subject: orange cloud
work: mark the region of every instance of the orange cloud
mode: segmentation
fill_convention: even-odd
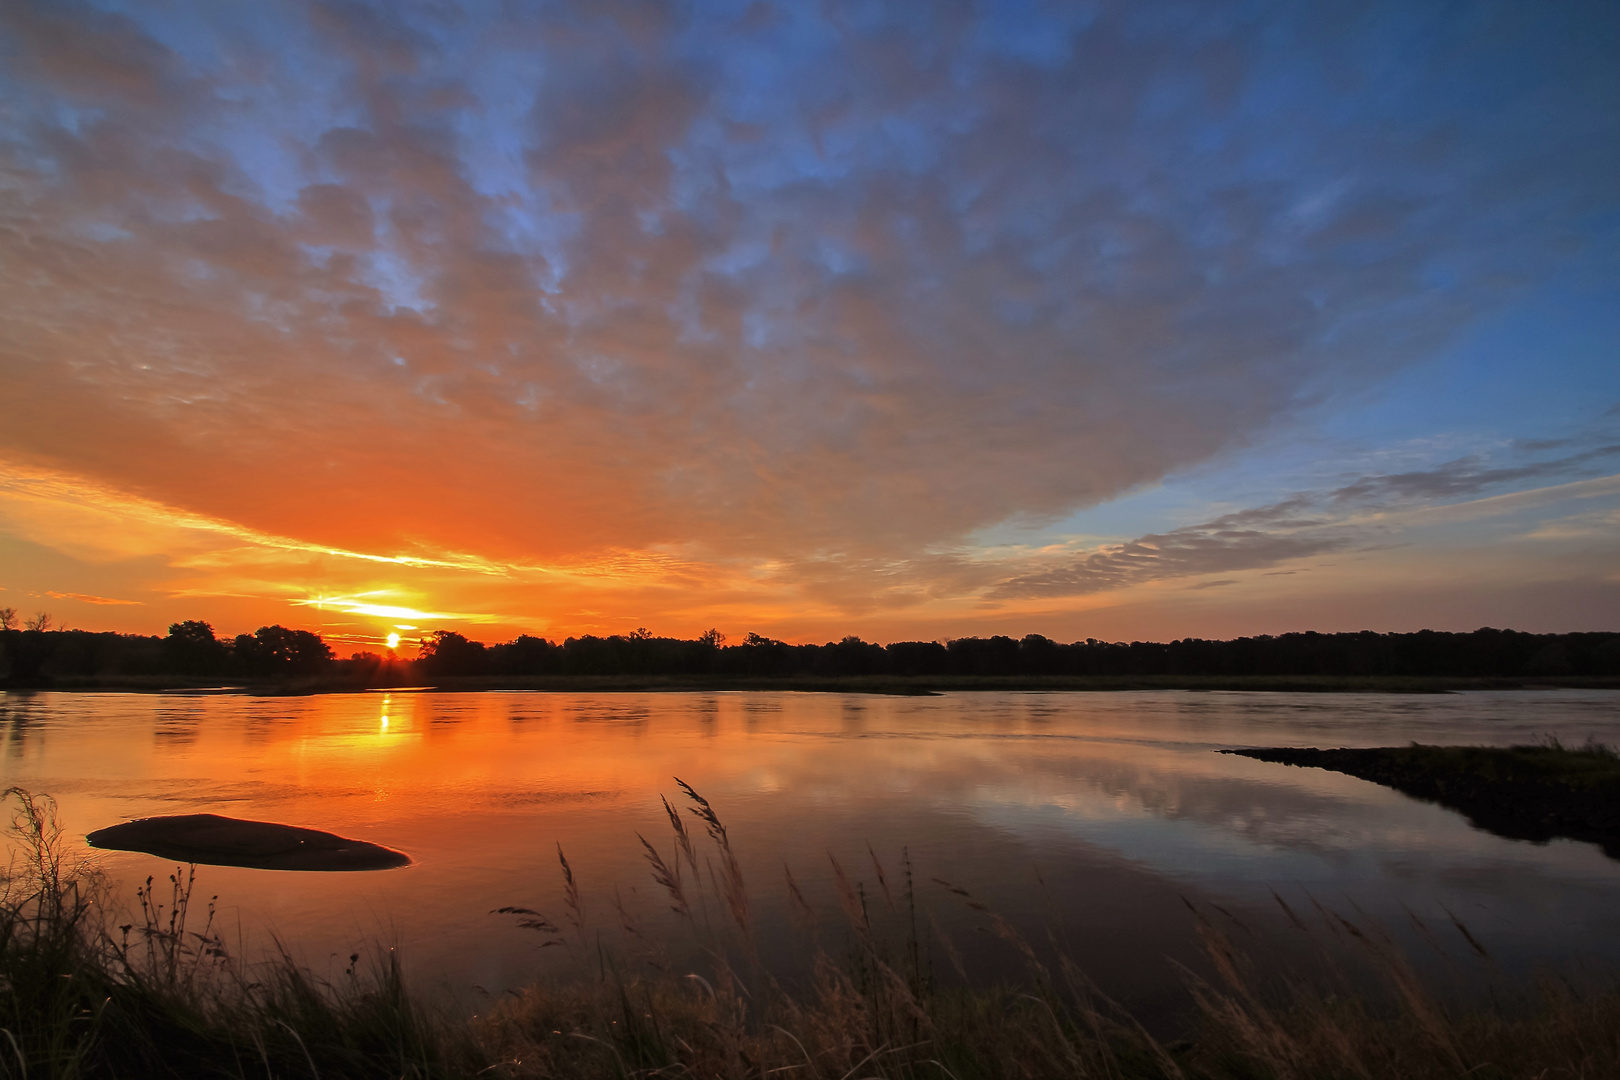
[[[151,632],[178,618],[206,617],[232,632],[275,621],[308,626],[339,640],[376,647],[394,630],[452,628],[493,641],[525,632],[555,635],[623,632],[640,625],[690,637],[713,625],[736,637],[752,630],[791,640],[829,640],[850,632],[888,639],[949,637],[969,632],[1040,632],[1064,638],[1153,633],[1253,632],[1267,628],[1261,612],[1285,611],[1304,595],[1318,600],[1299,609],[1314,626],[1329,612],[1355,611],[1386,591],[1449,596],[1440,607],[1469,612],[1528,571],[1501,569],[1517,555],[1491,548],[1490,560],[1448,546],[1411,547],[1411,539],[1496,520],[1516,523],[1526,513],[1555,522],[1607,520],[1620,478],[1602,477],[1453,504],[1331,510],[1332,491],[1224,515],[1205,524],[1122,542],[1075,541],[1024,547],[969,548],[891,560],[705,561],[658,551],[609,553],[574,565],[503,562],[476,553],[388,555],[341,549],[205,518],[64,475],[10,466],[0,470],[0,555],[6,538],[75,560],[88,580],[120,583],[118,607],[146,613],[114,624]],[[1601,554],[1544,565],[1543,596],[1559,595],[1560,581],[1594,581],[1559,602],[1563,618],[1597,619],[1612,588]],[[103,594],[49,587],[59,563],[30,572],[27,558],[7,558],[9,586],[109,612]],[[1533,529],[1512,525],[1524,543],[1589,542],[1590,529]]]
[[[103,597],[79,593],[65,593],[53,591],[47,591],[45,595],[55,599],[63,599],[104,606],[142,606],[142,601],[135,601]]]

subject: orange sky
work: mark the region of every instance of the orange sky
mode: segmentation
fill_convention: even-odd
[[[1605,625],[1607,600],[1567,581],[1583,565],[1601,583],[1614,510],[1579,511],[1613,504],[1620,478],[1603,478],[1340,524],[1387,542],[1261,561],[1214,552],[1211,571],[1176,566],[1082,596],[987,598],[987,585],[1123,550],[1124,544],[1072,542],[1031,550],[968,550],[873,570],[882,589],[861,604],[763,561],[703,561],[665,551],[611,551],[592,561],[510,560],[421,546],[367,551],[254,529],[41,470],[9,466],[0,495],[7,582],[0,606],[51,611],[60,625],[159,633],[172,620],[207,617],[224,633],[274,622],[320,630],[343,652],[376,647],[394,630],[408,642],[422,632],[447,627],[484,640],[505,640],[523,631],[548,636],[619,633],[644,625],[660,634],[693,637],[712,625],[736,639],[751,631],[794,640],[829,640],[854,632],[875,640],[1037,632],[1062,639],[1237,635],[1295,627],[1409,629],[1447,619],[1455,626],[1501,622],[1536,629]],[[1522,578],[1550,548],[1566,552],[1541,580]],[[927,596],[917,582],[957,582],[960,592]],[[1478,544],[1482,522],[1519,538]],[[1553,518],[1536,538],[1522,525],[1526,513]],[[304,527],[321,536],[318,507]]]

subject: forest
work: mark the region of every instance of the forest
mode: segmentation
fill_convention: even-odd
[[[1054,641],[1039,634],[877,643],[850,636],[823,644],[790,644],[752,633],[733,645],[714,629],[692,640],[657,636],[644,629],[611,636],[585,635],[558,641],[527,634],[490,644],[444,629],[423,637],[412,660],[362,650],[342,659],[318,633],[274,625],[231,637],[219,637],[208,622],[192,620],[172,624],[164,636],[54,629],[47,624],[0,628],[0,685],[19,688],[79,685],[96,681],[180,679],[246,682],[328,678],[386,684],[461,678],[640,677],[746,681],[878,677],[905,679],[1311,678],[1609,678],[1620,676],[1620,633],[1535,634],[1487,628],[1470,632],[1354,633],[1301,632],[1217,640],[1187,638],[1166,642]]]

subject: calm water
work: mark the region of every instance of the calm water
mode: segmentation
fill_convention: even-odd
[[[979,917],[933,878],[961,885],[1033,933],[1054,926],[1097,979],[1127,998],[1149,998],[1167,978],[1166,957],[1190,957],[1196,946],[1183,898],[1218,903],[1261,936],[1284,933],[1270,889],[1297,903],[1361,909],[1403,933],[1407,910],[1437,921],[1454,911],[1511,966],[1620,963],[1620,865],[1589,844],[1509,842],[1471,828],[1460,816],[1350,777],[1215,754],[1223,746],[1529,742],[1542,735],[1620,742],[1620,693],[1558,691],[1415,696],[1159,693],[964,694],[922,698],[756,693],[655,694],[408,693],[269,698],[101,694],[0,696],[0,780],[57,797],[64,827],[81,848],[84,833],[133,817],[205,811],[316,827],[402,849],[417,860],[412,868],[371,874],[316,874],[201,867],[199,892],[218,895],[228,937],[250,951],[275,934],[318,968],[379,937],[397,941],[414,969],[457,986],[500,990],[553,970],[558,954],[489,909],[515,903],[562,915],[558,843],[579,875],[592,921],[619,934],[612,894],[655,940],[671,925],[636,843],[637,831],[669,850],[660,792],[677,801],[676,775],[710,799],[732,832],[767,955],[790,956],[783,863],[836,926],[830,852],[879,904],[871,848],[897,886],[902,847],[910,851],[922,909],[982,973],[997,971]],[[149,874],[166,877],[173,865],[141,854],[97,854],[125,897]]]

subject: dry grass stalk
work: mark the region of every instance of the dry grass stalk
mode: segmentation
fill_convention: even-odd
[[[818,924],[814,910],[805,898],[788,865],[784,863],[785,882],[795,919],[806,928],[812,929]]]
[[[1195,1000],[1206,1015],[1217,1018],[1233,1032],[1251,1055],[1281,1080],[1292,1080],[1300,1075],[1301,1049],[1287,1029],[1278,1023],[1253,989],[1243,972],[1244,958],[1226,934],[1217,927],[1199,910],[1184,898],[1183,902],[1193,914],[1200,939],[1219,976],[1236,996],[1221,993],[1190,972],[1184,972]]]
[[[969,985],[970,981],[963,958],[951,938],[939,924],[933,913],[928,912],[928,922],[935,941],[944,953],[954,972],[963,985]]]
[[[700,818],[704,822],[711,837],[717,845],[724,849],[729,847],[726,829],[707,799],[700,795],[688,784],[676,777],[675,781],[692,801],[697,804],[695,808],[689,808],[689,812]]]
[[[674,807],[670,805],[667,799],[660,795],[661,802],[665,810],[676,838],[679,854],[684,856],[694,875],[698,875],[698,865],[694,849],[684,822]],[[679,879],[679,857],[677,857],[675,867],[677,882]]]
[[[1473,935],[1465,924],[1448,908],[1442,907],[1451,922],[1473,952],[1481,959],[1494,962],[1492,956],[1483,944]]]
[[[638,833],[637,837],[644,849],[644,856],[651,866],[655,883],[665,890],[671,901],[671,909],[681,916],[690,918],[691,910],[679,876],[679,854],[673,868],[666,864],[654,846]]]
[[[558,857],[564,879],[564,891],[565,905],[569,913],[569,920],[583,942],[587,939],[586,923],[582,899],[574,875],[559,843],[557,847]]]
[[[836,886],[843,909],[850,924],[864,937],[869,934],[871,927],[869,916],[864,899],[852,884],[835,856],[829,851],[828,856],[833,870]]]
[[[623,903],[619,887],[615,884],[614,893],[614,906],[619,919],[620,927],[631,937],[639,941],[646,941],[637,921],[625,907]]]
[[[895,909],[894,902],[888,885],[883,867],[871,845],[869,840],[866,846],[873,865],[877,881],[885,901],[885,905],[892,913]]]
[[[561,930],[541,913],[526,907],[504,906],[493,910],[489,914],[516,915],[520,917],[516,923],[519,928],[532,930],[552,936],[549,940],[542,941],[540,948],[562,944],[555,937],[561,934]]]
[[[1363,945],[1373,956],[1400,995],[1410,1015],[1433,1044],[1461,1072],[1467,1071],[1450,1026],[1436,1002],[1426,993],[1407,959],[1396,950],[1388,940],[1375,940],[1355,924],[1341,916],[1338,920],[1351,937]]]
[[[676,782],[697,806],[688,809],[703,822],[720,855],[721,873],[717,876],[710,866],[711,881],[716,881],[729,913],[746,938],[750,931],[750,915],[747,891],[740,866],[731,847],[726,829],[708,800],[700,795],[689,785],[677,777]]]

